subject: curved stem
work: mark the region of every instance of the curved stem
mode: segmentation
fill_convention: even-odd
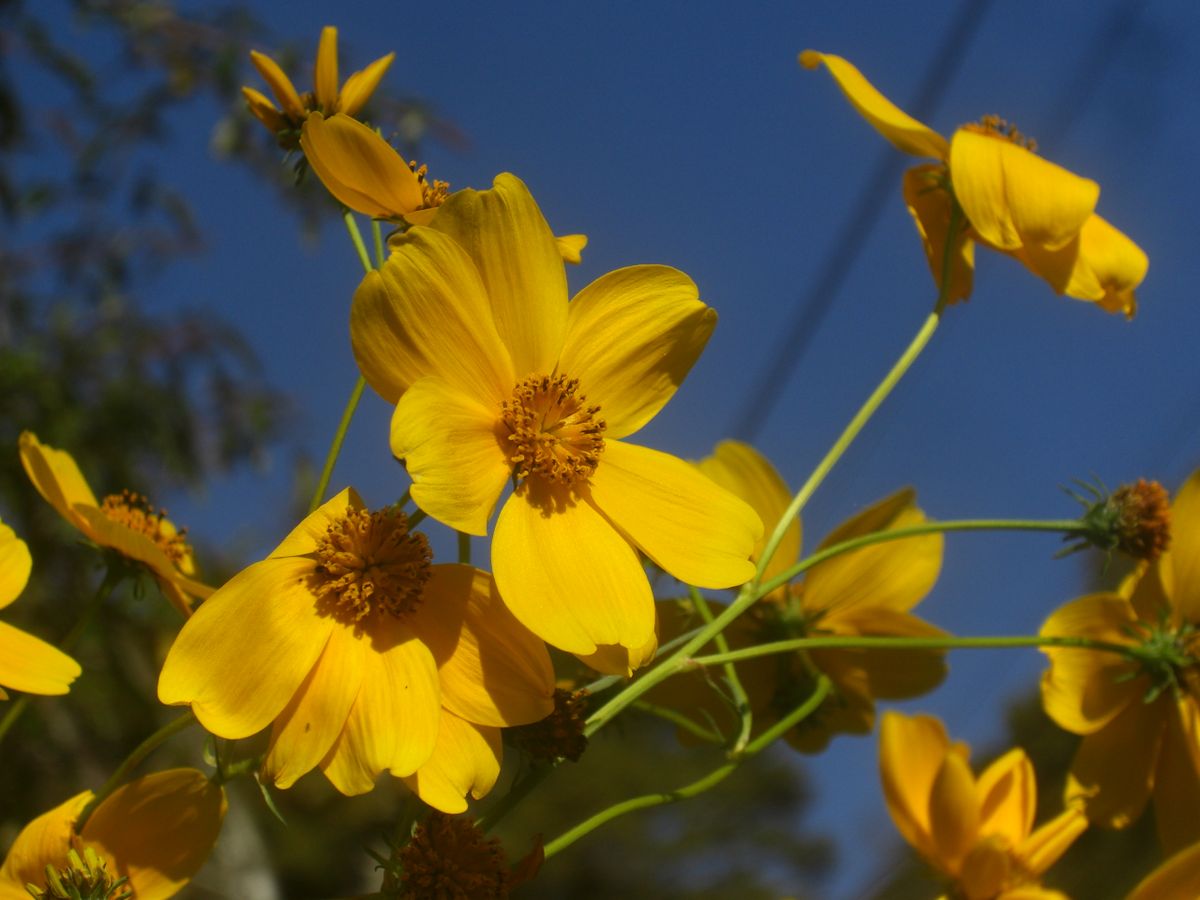
[[[346,210],[343,216],[343,220],[351,240],[356,250],[365,272],[370,272],[373,267],[356,220],[351,210]]]
[[[309,513],[315,511],[324,500],[334,468],[351,421],[364,391],[366,383],[362,375],[359,375],[345,407],[325,460],[319,480],[309,504]]]
[[[715,730],[706,729],[682,713],[670,708],[661,706],[644,701],[638,701],[633,704],[633,708],[671,723],[684,730],[706,743],[717,744],[723,744],[727,740],[724,736]]]
[[[752,727],[752,712],[750,702],[734,666],[731,664],[724,667],[724,672],[729,688],[735,711],[741,723],[739,733],[731,748],[731,754],[741,753],[747,745]],[[713,616],[703,595],[694,587],[690,587],[689,592],[692,603],[706,623],[712,623]],[[718,633],[713,638],[719,652],[729,652],[728,644],[723,633]]]
[[[382,236],[381,226],[378,218],[371,221],[375,256],[375,268],[382,268],[385,259],[384,254],[384,246]]]

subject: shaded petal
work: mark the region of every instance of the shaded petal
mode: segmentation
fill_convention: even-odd
[[[87,527],[75,510],[77,505],[98,506],[98,502],[71,455],[63,451],[40,443],[33,433],[26,431],[21,434],[19,440],[19,454],[23,467],[38,493],[58,511],[60,515],[75,527],[83,530]]]
[[[339,91],[338,57],[337,48],[337,28],[332,26],[327,26],[322,29],[317,50],[314,79],[314,91],[317,103],[327,112],[336,111]]]
[[[1009,751],[991,764],[980,774],[977,785],[980,808],[979,834],[984,835],[999,835],[1015,848],[1031,834],[1036,810],[1036,782],[1033,766],[1023,750],[1017,748]]]
[[[134,894],[139,900],[172,897],[202,866],[216,842],[227,807],[224,790],[197,770],[182,768],[147,775],[119,788],[97,807],[84,826],[81,836],[83,842],[94,846],[113,861],[117,872],[128,877]]]
[[[931,834],[936,853],[936,860],[946,868],[952,868],[970,849],[975,842],[979,827],[980,804],[976,792],[975,780],[968,763],[960,754],[950,753],[944,757],[934,780],[929,797],[929,818]]]
[[[570,234],[555,237],[559,253],[564,262],[575,265],[580,264],[582,251],[586,248],[588,241],[587,235],[581,234]]]
[[[71,683],[81,674],[81,668],[75,660],[53,646],[6,623],[0,622],[0,684],[7,688],[30,693],[45,695],[59,695],[68,693]]]
[[[552,488],[528,478],[506,502],[497,521],[491,549],[495,580],[506,605],[527,628],[552,645],[575,654],[593,654],[600,644],[618,644],[632,649],[644,647],[652,636],[655,622],[654,604],[647,577],[632,547],[585,498],[568,494],[566,489]]]
[[[929,267],[935,283],[940,288],[954,199],[940,182],[947,174],[944,165],[924,164],[906,170],[903,180],[903,197],[920,235]],[[956,236],[956,246],[951,255],[950,266],[950,285],[946,301],[952,303],[969,298],[973,289],[974,243],[963,229]]]
[[[1161,865],[1135,887],[1125,900],[1179,900],[1185,898],[1200,896],[1200,842],[1177,853]]]
[[[403,395],[394,413],[391,426],[391,448],[394,455],[403,461],[412,480],[412,497],[419,507],[438,521],[469,534],[485,535],[494,506],[511,474],[511,464],[504,454],[498,432],[502,425],[497,415],[498,407],[488,408],[438,378],[429,377],[418,382]]]
[[[762,533],[762,523],[753,508],[675,456],[647,448],[611,440],[605,442],[605,451],[591,478],[591,497],[597,507],[654,562],[684,583],[704,588],[723,588],[741,585],[754,576],[754,565],[749,558]]]
[[[463,393],[493,407],[509,398],[516,383],[512,362],[493,323],[489,297],[472,260],[454,240],[430,228],[417,226],[391,241],[392,252],[382,268],[368,273],[355,293],[350,317],[351,344],[364,378],[386,400],[394,403],[415,382],[429,374],[441,377]]]
[[[128,559],[144,564],[160,577],[170,580],[179,575],[176,567],[159,546],[145,534],[134,530],[123,524],[110,519],[97,507],[77,504],[74,509],[78,517],[86,523],[85,532],[96,544],[113,549]]]
[[[669,401],[700,355],[716,325],[717,313],[699,300],[696,285],[686,274],[667,266],[641,265],[616,270],[598,278],[578,293],[570,303],[566,337],[557,371],[579,380],[581,389],[593,403],[598,404],[607,426],[606,437],[619,439],[638,431]]]
[[[273,59],[258,51],[250,51],[251,62],[267,83],[285,113],[296,119],[303,118],[305,111],[301,99],[290,79]]]
[[[507,172],[495,177],[492,189],[483,191],[467,189],[455,192],[441,205],[431,227],[452,237],[471,257],[485,285],[496,327],[510,353],[517,376],[552,373],[563,343],[567,320],[567,285],[563,261],[557,241],[525,184]]]
[[[928,857],[933,853],[929,807],[929,798],[942,763],[951,746],[944,727],[939,720],[929,715],[907,716],[890,711],[883,714],[879,733],[881,778],[888,810],[898,830],[909,844]]]
[[[263,765],[263,774],[281,788],[289,788],[301,777],[322,761],[342,731],[361,686],[364,670],[365,641],[358,639],[350,628],[333,627],[328,641],[317,663],[274,723],[269,750]]]
[[[1200,840],[1200,769],[1200,747],[1197,743],[1197,713],[1195,702],[1186,698],[1172,702],[1155,773],[1154,796],[1155,821],[1160,841],[1166,853],[1170,854]]]
[[[881,94],[861,73],[855,66],[839,56],[806,50],[799,55],[799,63],[807,69],[814,69],[823,62],[849,101],[870,125],[900,150],[908,154],[945,160],[949,147],[944,138],[922,123],[902,111]]]
[[[86,804],[91,801],[93,793],[85,790],[28,823],[15,838],[0,868],[0,886],[15,885],[26,897],[30,896],[24,889],[25,883],[45,884],[45,865],[65,865],[67,852],[72,846],[73,824]]]
[[[17,536],[11,527],[0,522],[0,609],[10,605],[23,591],[31,574],[32,560],[27,544]]]
[[[423,591],[422,602],[409,621],[414,632],[430,648],[437,663],[442,706],[474,724],[502,727],[526,724],[540,720],[553,711],[554,673],[544,643],[518,622],[501,600],[491,574],[466,565],[435,565]]]
[[[158,699],[165,704],[189,704],[206,729],[224,738],[237,739],[259,732],[280,714],[315,665],[335,625],[332,619],[316,615],[314,596],[307,584],[315,564],[306,558],[270,559],[254,564],[235,576],[201,605],[183,627],[167,655],[158,683]]]
[[[1169,554],[1170,585],[1168,589],[1175,608],[1184,621],[1200,625],[1200,470],[1196,470],[1188,479],[1176,494],[1171,506],[1171,543]]]
[[[466,812],[466,794],[478,799],[489,793],[498,778],[502,756],[501,732],[498,728],[471,724],[443,708],[440,718],[437,741],[433,754],[413,775],[403,777],[404,782],[425,803],[445,813],[454,814]]]
[[[951,140],[949,163],[954,192],[968,220],[980,238],[997,249],[1014,250],[1024,245],[1034,244],[1051,250],[1061,248],[1075,238],[1094,211],[1099,194],[1098,184],[1044,159],[1007,139],[960,127]]]
[[[303,556],[314,553],[317,549],[319,543],[328,533],[329,527],[344,516],[348,509],[361,510],[365,508],[363,500],[354,488],[350,487],[344,489],[310,513],[298,524],[270,555],[269,558],[283,558]]]
[[[871,648],[867,649],[830,651],[848,654],[863,672],[866,693],[878,699],[902,699],[916,696],[933,689],[944,679],[947,669],[944,651],[927,650]],[[863,606],[825,622],[835,633],[868,636],[945,637],[946,632],[911,614],[884,607]]]
[[[314,111],[303,122],[300,141],[306,158],[329,192],[340,202],[351,209],[375,218],[395,219],[423,205],[423,196],[417,177],[402,157],[375,131],[358,121],[341,114],[326,118]]]
[[[1000,836],[985,836],[975,843],[963,860],[956,880],[959,892],[966,900],[997,900],[1002,895],[1004,884],[1009,881],[1013,862],[1010,855],[1010,845]]]
[[[353,73],[346,81],[341,90],[339,98],[338,111],[346,116],[354,116],[373,94],[382,78],[396,57],[394,51],[374,61],[364,69]]]
[[[1040,875],[1049,869],[1066,851],[1070,846],[1088,827],[1087,820],[1080,809],[1068,809],[1040,827],[1025,840],[1016,846],[1014,852],[1022,861],[1026,869],[1034,875]]]
[[[577,658],[586,665],[603,674],[631,677],[634,671],[651,661],[655,658],[659,643],[657,634],[653,634],[643,646],[630,648],[614,644],[598,644],[596,651],[590,654],[576,654]]]
[[[264,94],[252,88],[243,86],[241,90],[250,113],[274,133],[289,127],[289,123],[287,119]]]

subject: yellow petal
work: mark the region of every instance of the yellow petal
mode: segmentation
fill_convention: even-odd
[[[101,854],[113,860],[117,873],[129,877],[131,888],[138,900],[171,897],[202,867],[216,841],[228,805],[223,788],[210,781],[199,771],[187,768],[164,771],[145,776],[119,788],[97,807],[84,826],[81,837],[84,844],[95,846]]]
[[[278,101],[282,109],[288,116],[298,119],[303,117],[305,113],[304,107],[300,97],[289,78],[273,59],[257,51],[251,51],[250,55],[252,63],[266,82]]]
[[[902,111],[881,94],[850,62],[838,56],[807,50],[799,55],[799,63],[807,69],[815,69],[820,63],[824,64],[850,102],[869,124],[901,151],[913,155],[945,160],[948,150],[945,139],[922,123]]]
[[[190,704],[199,721],[212,733],[231,739],[245,738],[270,724],[287,705],[317,661],[335,624],[331,618],[318,616],[308,581],[315,567],[311,559],[269,559],[249,566],[219,589],[188,619],[169,651],[158,682],[158,698],[165,704]]]
[[[10,527],[0,521],[0,609],[8,606],[22,593],[28,581],[32,567],[32,559],[26,543],[18,537]]]
[[[244,86],[241,89],[249,111],[272,132],[277,132],[288,127],[289,123],[286,118],[264,94],[252,88]]]
[[[1049,869],[1066,851],[1070,846],[1087,828],[1087,819],[1079,809],[1068,809],[1040,827],[1025,840],[1015,847],[1014,853],[1023,863],[1026,870],[1035,875],[1040,875]]]
[[[339,85],[337,42],[337,28],[332,26],[327,26],[322,29],[317,52],[314,77],[315,96],[318,104],[327,112],[333,113],[337,108]]]
[[[510,397],[516,382],[512,361],[493,323],[491,304],[478,270],[463,248],[439,231],[417,226],[392,241],[392,252],[382,268],[367,274],[354,295],[350,326],[352,347],[359,366],[368,383],[386,400],[393,403],[418,379],[431,375],[439,376],[467,395],[498,411],[499,402]]]
[[[157,544],[146,535],[110,519],[97,507],[77,504],[73,511],[85,524],[85,531],[96,544],[113,549],[128,559],[144,564],[160,577],[169,580],[179,575],[175,565]]]
[[[58,511],[60,515],[75,527],[83,530],[87,526],[74,510],[77,505],[98,506],[96,499],[74,460],[68,453],[40,443],[33,433],[26,431],[21,434],[19,441],[19,453],[23,467],[38,493]]]
[[[1000,900],[1005,883],[1009,880],[1012,867],[1008,842],[997,836],[988,836],[983,838],[972,847],[963,860],[956,882],[965,900]]]
[[[73,824],[84,807],[94,797],[90,790],[76,795],[28,823],[15,838],[0,868],[0,887],[13,887],[29,896],[24,890],[25,883],[45,884],[45,866],[50,865],[60,866],[66,863],[67,852],[72,846]]]
[[[927,262],[936,285],[940,286],[942,277],[953,202],[948,190],[937,182],[946,176],[946,168],[941,165],[924,164],[906,170],[903,180],[903,194],[906,205],[922,240]],[[973,289],[974,243],[963,229],[956,234],[956,246],[952,251],[949,266],[950,285],[947,295],[947,302],[952,303],[969,298]]]
[[[657,634],[652,634],[643,646],[631,648],[613,644],[598,645],[596,651],[590,654],[576,654],[577,658],[586,665],[603,674],[631,677],[633,672],[655,658],[659,643]]]
[[[394,455],[403,461],[412,480],[412,497],[419,507],[438,521],[469,534],[485,535],[494,506],[511,474],[511,466],[504,453],[497,434],[499,406],[485,406],[438,378],[431,377],[418,382],[404,394],[396,408],[391,425],[391,448]]]
[[[431,227],[454,238],[470,255],[485,285],[496,327],[510,353],[518,378],[532,373],[549,374],[553,370],[563,343],[567,319],[567,285],[563,262],[556,240],[537,205],[524,183],[507,172],[495,177],[493,189],[483,191],[463,190],[455,192],[441,205]]]
[[[685,583],[704,588],[723,588],[741,585],[754,575],[754,566],[749,557],[762,533],[762,524],[753,508],[675,456],[610,439],[591,479],[591,498],[602,513],[663,569]]]
[[[1004,837],[1009,846],[1017,846],[1031,834],[1036,810],[1036,784],[1033,766],[1023,750],[1018,748],[1009,751],[989,765],[979,776],[977,790],[980,806],[979,834]]]
[[[559,253],[564,262],[576,265],[580,264],[582,251],[586,248],[588,241],[587,235],[581,234],[570,234],[555,237]]]
[[[1195,701],[1186,697],[1169,705],[1173,708],[1169,714],[1155,774],[1154,797],[1155,822],[1160,841],[1166,853],[1170,854],[1200,840],[1200,816],[1196,815],[1200,807],[1200,747],[1196,743],[1197,734]]]
[[[958,754],[950,753],[945,756],[933,783],[929,798],[929,819],[932,838],[937,854],[936,859],[944,868],[951,869],[970,849],[975,842],[979,826],[979,801],[976,795],[975,779],[966,760]]]
[[[348,509],[359,510],[365,509],[365,505],[360,496],[354,488],[350,487],[344,489],[304,518],[269,556],[269,558],[282,558],[302,556],[316,551],[320,541],[325,538],[331,525],[343,517]]]
[[[338,111],[344,115],[353,117],[370,98],[395,58],[394,52],[374,61],[363,70],[353,73],[343,86],[339,98]]]
[[[572,653],[590,655],[602,644],[618,644],[630,648],[644,647],[653,633],[655,620],[654,605],[647,577],[632,547],[587,500],[529,479],[508,500],[500,512],[493,539],[491,564],[501,596],[520,622],[548,643]]]
[[[317,663],[274,723],[269,750],[263,765],[263,774],[281,788],[289,788],[301,777],[322,761],[342,731],[361,686],[364,669],[365,641],[358,639],[351,628],[335,626]]]
[[[1185,900],[1200,896],[1200,842],[1177,853],[1161,865],[1135,887],[1125,900]]]
[[[489,793],[498,778],[502,754],[502,743],[499,728],[471,724],[443,709],[440,719],[437,741],[433,754],[415,773],[404,778],[404,782],[425,803],[445,813],[454,814],[465,812],[468,807],[465,798],[468,793],[477,799]]]
[[[1170,595],[1176,609],[1184,621],[1200,625],[1200,470],[1196,470],[1188,479],[1176,494],[1171,507],[1171,542],[1169,555],[1170,583]]]
[[[932,650],[910,650],[870,649],[838,652],[849,654],[863,673],[866,692],[872,697],[883,699],[903,699],[926,693],[942,682],[947,670],[944,652]],[[947,633],[909,613],[885,607],[860,606],[845,614],[839,614],[822,621],[822,625],[839,634],[872,636],[943,637]]]
[[[954,192],[968,220],[980,238],[997,249],[1012,250],[1031,244],[1051,250],[1061,248],[1074,239],[1093,212],[1099,195],[1098,185],[1040,157],[1007,139],[961,127],[951,140],[949,163]]]
[[[553,712],[554,674],[545,645],[515,619],[501,600],[490,574],[466,565],[433,565],[431,576],[423,590],[422,603],[410,619],[410,626],[431,650],[437,663],[443,707],[475,724],[501,727],[527,724],[541,719]]]
[[[881,776],[886,804],[897,829],[909,844],[929,858],[934,852],[929,813],[929,800],[936,777],[950,748],[950,742],[942,723],[932,716],[922,715],[910,717],[894,712],[888,712],[883,715],[879,730]]]
[[[667,266],[643,265],[620,269],[604,275],[580,291],[570,303],[566,340],[559,363],[559,372],[580,380],[580,389],[592,404],[598,404],[607,426],[605,437],[620,438],[636,432],[668,402],[702,352],[715,326],[717,313],[699,300],[696,286],[686,274]]]
[[[306,117],[302,127],[300,142],[306,158],[329,192],[340,202],[351,209],[375,218],[395,219],[423,205],[423,196],[416,176],[401,156],[377,133],[362,123],[345,115],[333,115],[327,118],[314,111]]]
[[[81,668],[75,660],[53,646],[6,623],[0,622],[0,684],[7,688],[30,693],[46,695],[59,695],[68,693],[71,683],[81,674]]]

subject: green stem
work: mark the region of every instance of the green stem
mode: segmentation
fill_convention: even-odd
[[[360,375],[357,380],[345,407],[339,424],[326,457],[318,483],[309,504],[309,513],[315,511],[323,501],[338,457],[350,424],[366,386],[365,379]]]
[[[365,272],[369,273],[373,267],[356,220],[351,210],[346,210],[343,217],[344,223],[351,240],[358,254],[361,263]]]
[[[644,701],[639,701],[633,704],[633,708],[671,723],[683,729],[706,743],[721,744],[725,742],[724,736],[714,730],[707,729],[678,711]]]
[[[734,709],[740,720],[741,726],[737,737],[731,749],[732,754],[741,753],[747,745],[752,727],[752,712],[750,702],[734,666],[730,664],[723,669],[729,688]],[[689,592],[692,603],[707,624],[712,623],[713,617],[706,600],[696,587],[690,587]],[[719,633],[713,638],[719,652],[729,652],[728,644],[723,633]]]
[[[457,532],[458,560],[459,564],[469,565],[471,561],[471,536],[463,532]]]
[[[372,231],[376,263],[375,268],[382,268],[384,263],[384,253],[381,226],[379,220],[373,218],[372,223]]]
[[[137,767],[151,752],[171,737],[188,727],[196,721],[193,712],[189,711],[163,726],[139,744],[85,806],[75,824],[74,829],[77,834],[81,833],[85,824],[98,805],[126,780],[131,771]]]

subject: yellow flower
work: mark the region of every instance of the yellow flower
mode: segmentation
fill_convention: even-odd
[[[369,99],[394,59],[395,53],[390,53],[350,76],[339,91],[337,47],[337,28],[328,25],[321,31],[315,67],[315,91],[301,95],[279,65],[263,53],[251,51],[252,63],[269,86],[278,103],[278,107],[262,93],[250,87],[242,87],[249,111],[273,133],[278,134],[282,146],[295,147],[297,134],[309,113],[316,111],[331,115],[339,113],[353,117]]]
[[[1145,662],[1138,664],[1116,653],[1066,648],[1042,648],[1051,660],[1041,684],[1043,704],[1048,714],[1064,729],[1084,736],[1073,762],[1067,788],[1067,800],[1081,802],[1092,822],[1115,828],[1125,827],[1140,815],[1148,799],[1153,795],[1158,832],[1163,845],[1171,852],[1200,839],[1200,684],[1200,471],[1193,473],[1171,504],[1171,547],[1125,582],[1118,593],[1090,594],[1067,603],[1048,618],[1040,633],[1046,636],[1079,636],[1142,649]]]
[[[943,543],[940,533],[881,543],[831,558],[809,569],[805,579],[774,592],[725,631],[733,648],[773,641],[819,635],[935,637],[945,633],[910,612],[932,588],[940,571]],[[935,687],[945,675],[944,655],[938,651],[821,649],[745,661],[736,668],[751,701],[756,733],[803,702],[813,689],[813,668],[829,676],[836,690],[824,704],[785,736],[789,743],[802,752],[820,752],[835,733],[869,733],[874,727],[874,700],[914,697]],[[768,460],[744,442],[724,441],[698,466],[709,478],[747,501],[771,528],[789,506],[791,491]],[[908,527],[926,521],[911,490],[901,490],[848,520],[827,536],[818,549],[876,531]],[[733,725],[730,705],[714,694],[701,673],[667,680],[654,695],[659,702],[682,709],[698,709],[727,733]],[[801,526],[798,519],[791,524],[764,575],[767,581],[794,565],[801,555]],[[681,622],[678,603],[660,604],[665,638],[698,624]],[[763,544],[758,543],[751,558],[757,559]]]
[[[107,496],[99,503],[70,453],[40,443],[32,432],[22,432],[19,441],[20,458],[28,476],[40,495],[55,508],[64,519],[100,547],[109,548],[128,559],[146,566],[154,576],[164,594],[185,617],[191,614],[192,598],[204,598],[213,592],[212,588],[193,579],[195,568],[192,550],[181,531],[161,511],[155,512],[144,497],[127,491]]]
[[[1145,277],[1149,259],[1132,240],[1094,213],[1100,186],[1036,155],[1032,143],[994,115],[957,129],[949,142],[922,123],[907,115],[874,88],[853,65],[841,57],[805,50],[798,59],[809,70],[823,63],[853,106],[878,132],[904,153],[938,160],[937,164],[917,165],[906,172],[903,185],[904,198],[924,243],[928,262],[935,279],[940,280],[953,203],[957,202],[969,226],[967,233],[955,235],[948,300],[966,299],[971,294],[975,241],[1013,255],[1060,294],[1097,303],[1104,310],[1133,316],[1136,310],[1135,289]]]
[[[880,766],[885,800],[894,823],[905,840],[955,885],[954,896],[972,900],[1067,900],[1063,894],[1038,887],[1039,878],[1086,828],[1087,821],[1076,809],[1069,809],[1035,830],[1036,784],[1032,765],[1022,749],[1010,750],[976,777],[968,764],[969,748],[961,742],[951,743],[941,722],[928,714],[910,717],[892,711],[884,714],[880,730]]]
[[[48,695],[66,694],[72,682],[79,676],[81,669],[77,662],[56,648],[10,625],[0,622],[0,699],[8,699],[4,687],[25,692]],[[17,537],[10,527],[0,522],[0,610],[8,606],[20,595],[28,581],[32,566],[31,557],[26,543]]]
[[[462,809],[465,790],[483,793],[494,783],[500,749],[498,727],[534,722],[552,710],[553,676],[546,648],[514,620],[500,601],[490,575],[465,565],[433,565],[425,535],[409,532],[405,515],[391,510],[369,513],[354,490],[346,489],[303,520],[267,559],[249,566],[212,595],[185,625],[167,656],[159,679],[158,698],[168,704],[188,704],[208,731],[231,740],[247,737],[273,724],[264,773],[284,789],[317,765],[340,791],[349,795],[370,791],[381,770],[415,778],[421,798],[440,808]]]
[[[1200,895],[1200,843],[1196,843],[1178,852],[1163,863],[1135,887],[1125,900],[1193,900]]]
[[[153,900],[174,896],[201,867],[216,842],[227,806],[224,790],[195,769],[182,768],[147,775],[119,788],[97,806],[78,834],[74,822],[94,795],[87,790],[32,821],[19,833],[0,868],[0,898],[28,898],[27,884],[44,891],[48,883],[47,867],[52,868],[65,885],[73,877],[80,888],[114,884],[120,877],[129,879],[121,888],[130,892],[134,900]],[[109,896],[107,892],[92,893],[82,888],[82,897]],[[68,896],[52,893],[34,896]]]
[[[762,526],[752,509],[674,456],[618,440],[634,434],[668,402],[707,342],[716,318],[685,274],[665,266],[634,266],[603,275],[568,302],[565,271],[554,237],[523,182],[503,173],[489,191],[454,193],[429,227],[417,226],[394,238],[386,266],[367,275],[355,295],[351,316],[351,342],[365,380],[395,408],[390,449],[408,465],[414,501],[431,516],[460,531],[482,536],[505,485],[516,482],[495,523],[491,560],[501,595],[520,621],[550,644],[585,657],[617,646],[617,665],[605,655],[604,668],[626,671],[654,637],[655,609],[639,551],[680,580],[710,589],[738,585],[754,574],[748,558]]]

